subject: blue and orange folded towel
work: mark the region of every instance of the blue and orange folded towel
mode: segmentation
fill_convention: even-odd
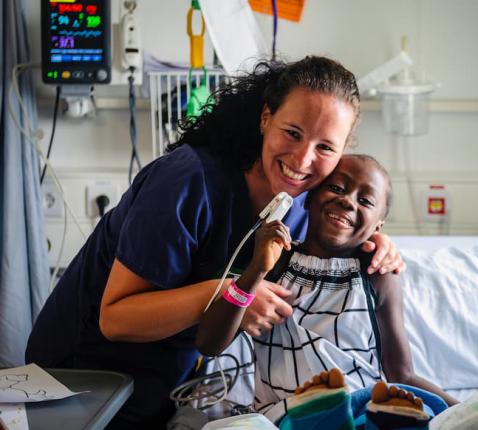
[[[447,408],[446,403],[439,397],[426,391],[403,385],[393,385],[389,386],[383,381],[378,382],[372,389],[365,389],[350,393],[345,383],[344,377],[339,369],[332,369],[328,372],[323,372],[297,389],[293,398],[288,401],[288,413],[281,421],[278,427],[282,430],[347,430],[355,429],[372,430],[385,429],[396,430],[419,429],[428,429],[429,419]]]

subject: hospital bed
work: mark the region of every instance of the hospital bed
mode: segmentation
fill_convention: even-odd
[[[465,400],[478,391],[478,236],[398,236],[393,239],[407,265],[407,271],[401,276],[404,295],[404,311],[405,323],[412,352],[416,373],[430,380],[442,387],[457,399]],[[236,403],[247,405],[253,401],[253,368],[244,370],[227,398]],[[239,338],[225,352],[234,356],[241,364],[251,360],[251,354],[243,339]],[[210,417],[218,418],[227,415],[231,404],[223,403],[207,410]],[[226,357],[223,363],[223,367],[231,366],[234,362]],[[218,370],[212,361],[208,367],[208,372]]]
[[[424,237],[402,236],[394,239],[407,265],[407,271],[402,277],[402,284],[404,292],[404,316],[416,372],[439,385],[459,400],[465,400],[478,391],[478,236],[472,237],[450,236]]]

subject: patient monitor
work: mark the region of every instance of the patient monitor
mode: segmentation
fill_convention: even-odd
[[[42,61],[42,78],[45,83],[58,84],[88,85],[109,83],[111,78],[110,43],[111,24],[110,19],[110,0],[42,0],[41,7]]]

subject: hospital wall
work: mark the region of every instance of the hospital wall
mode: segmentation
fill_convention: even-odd
[[[364,100],[361,120],[356,133],[358,146],[352,151],[368,153],[379,159],[390,170],[394,188],[394,204],[385,231],[391,234],[478,234],[478,141],[478,25],[478,2],[473,0],[329,0],[307,0],[300,24],[280,20],[277,43],[278,50],[284,58],[294,60],[308,54],[327,55],[339,60],[360,77],[399,53],[401,36],[408,36],[408,52],[428,79],[441,85],[431,98],[430,128],[428,134],[419,137],[403,138],[387,134],[382,125],[378,100]],[[111,106],[99,108],[94,118],[72,119],[59,115],[51,160],[62,181],[66,196],[84,231],[90,232],[96,222],[86,215],[86,187],[96,181],[109,181],[125,191],[130,151],[127,87],[107,87],[95,88],[98,106]],[[186,33],[186,14],[190,4],[188,0],[163,1],[151,0],[138,0],[138,15],[145,50],[162,60],[187,63],[189,56],[189,42]],[[418,229],[410,196],[410,188],[419,215],[429,185],[446,185],[452,205],[449,217],[440,222],[421,222]],[[148,99],[139,100],[138,123],[138,138],[141,157],[144,163],[152,159],[152,137]],[[52,120],[54,90],[40,83],[37,75],[39,107],[39,125],[49,137]],[[27,15],[34,61],[40,62],[40,34],[39,1],[27,0]],[[61,260],[62,265],[67,264],[84,240],[69,216],[65,248]],[[52,264],[56,261],[63,229],[63,218],[47,218],[49,238],[52,244],[50,259]],[[256,14],[257,20],[267,40],[271,42],[272,20],[268,16]],[[112,21],[119,21],[119,1],[112,0]],[[211,42],[206,38],[205,51],[206,61],[212,61]],[[46,149],[48,138],[41,143]]]

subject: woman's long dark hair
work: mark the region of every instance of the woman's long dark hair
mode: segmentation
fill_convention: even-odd
[[[193,120],[186,119],[180,123],[181,135],[178,142],[169,145],[167,150],[171,151],[177,147],[186,144],[196,147],[204,147],[227,164],[245,171],[249,170],[260,156],[262,147],[262,137],[260,133],[260,120],[262,109],[266,103],[273,115],[291,90],[297,87],[302,87],[334,96],[351,104],[355,113],[355,123],[358,117],[360,98],[354,75],[340,64],[330,59],[323,57],[309,56],[297,62],[287,64],[283,62],[261,62],[256,65],[252,73],[236,78],[229,84],[216,91],[213,96],[217,103],[208,105],[201,115]]]

